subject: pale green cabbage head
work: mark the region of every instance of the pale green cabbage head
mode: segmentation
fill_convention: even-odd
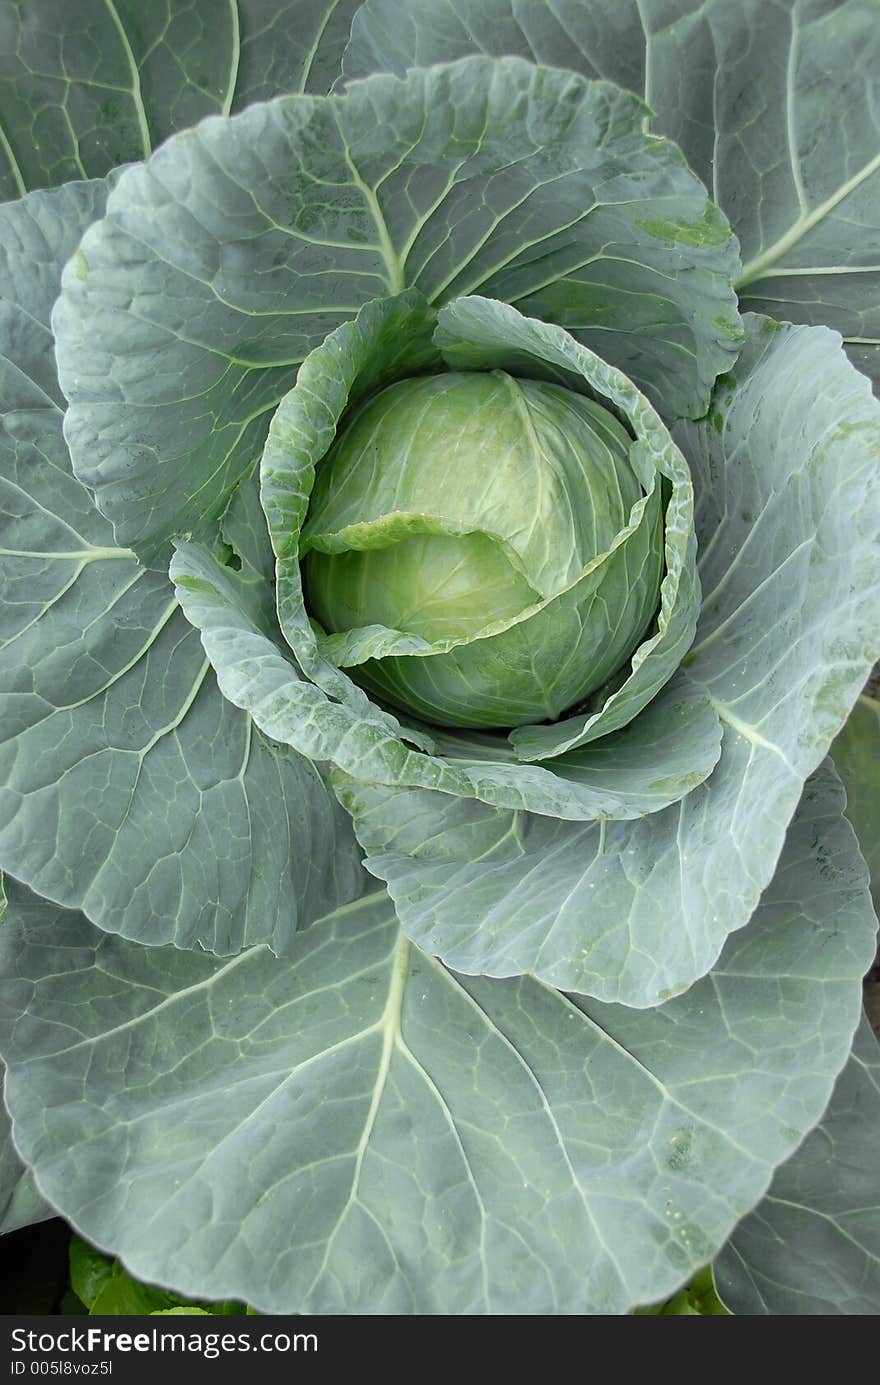
[[[663,561],[661,488],[645,493],[629,459],[633,438],[609,409],[561,385],[515,377],[507,372],[452,372],[396,382],[355,409],[319,469],[301,542],[309,607],[330,637],[322,642],[325,653],[345,665],[360,635],[380,627],[419,637],[425,647],[410,655],[368,659],[353,674],[362,687],[429,722],[465,727],[505,727],[553,719],[605,682],[632,652],[657,608]]]

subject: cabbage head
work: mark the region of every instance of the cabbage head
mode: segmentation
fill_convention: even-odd
[[[356,680],[375,694],[426,721],[461,727],[510,727],[536,720],[553,720],[608,680],[631,654],[658,606],[662,556],[662,475],[644,476],[645,490],[629,456],[632,439],[609,410],[573,390],[548,382],[521,380],[503,371],[448,372],[398,381],[364,403],[344,428],[317,473],[301,544],[309,607],[328,633],[349,638],[323,642],[323,652],[341,666],[357,666]],[[420,638],[420,647],[390,641],[391,631]]]

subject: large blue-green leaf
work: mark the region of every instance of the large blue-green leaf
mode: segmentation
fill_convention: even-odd
[[[862,853],[870,869],[875,907],[880,914],[880,702],[874,696],[861,696],[855,706],[843,729],[833,743],[832,750],[835,766],[843,781],[847,796],[847,814],[855,829]]]
[[[655,1004],[708,970],[728,933],[745,925],[770,879],[803,784],[841,727],[871,667],[880,634],[880,406],[839,348],[837,335],[820,328],[788,327],[752,317],[748,341],[734,373],[720,381],[709,419],[675,430],[694,475],[703,605],[695,646],[685,659],[687,677],[709,697],[724,726],[721,760],[708,782],[693,789],[681,803],[636,823],[577,824],[506,812],[463,799],[372,784],[340,783],[338,792],[355,819],[370,871],[386,882],[407,933],[458,970],[507,976],[528,970],[563,988],[637,1005]]]
[[[67,0],[3,0],[0,19],[0,198],[21,196],[26,190],[105,175],[114,166],[146,157],[163,139],[211,114],[227,115],[253,102],[296,91],[327,91],[336,77],[357,0],[76,0],[75,7]]]
[[[880,28],[876,0],[675,0],[472,0],[368,0],[356,16],[344,69],[349,77],[376,71],[404,71],[410,64],[449,61],[471,53],[512,54],[611,80],[642,95],[656,114],[651,127],[676,141],[732,222],[746,263],[739,284],[745,306],[798,322],[832,325],[843,333],[852,360],[880,383],[880,126],[876,100],[876,74],[880,66]]]
[[[56,378],[49,318],[63,262],[103,205],[106,189],[102,183],[77,183],[0,207],[0,325],[4,342],[0,366],[0,699],[0,865],[39,892],[68,907],[80,907],[101,926],[147,942],[196,943],[227,952],[261,940],[283,950],[297,924],[348,898],[358,889],[357,849],[349,825],[315,769],[273,742],[221,697],[195,631],[185,621],[166,576],[139,567],[132,553],[115,546],[111,530],[72,471],[61,431],[63,402]],[[240,574],[271,608],[271,557],[264,525],[260,542],[270,561],[257,580],[248,561]],[[247,549],[244,491],[229,515],[230,536]]]
[[[2,1096],[2,1090],[5,1083],[5,1071],[0,1064],[0,1235],[43,1220],[54,1214],[38,1193],[31,1172],[22,1163],[12,1141],[11,1124]],[[5,883],[0,874],[0,925],[5,914],[7,902]]]
[[[878,1150],[880,1146],[880,1049],[865,1017],[855,1038],[852,1055],[837,1082],[828,1108],[818,1126],[775,1175],[765,1199],[737,1228],[715,1265],[716,1281],[726,1304],[735,1314],[804,1315],[877,1315],[880,1311],[880,1197],[878,1193]]]
[[[0,1234],[42,1219],[50,1214],[36,1190],[31,1174],[20,1161],[11,1140],[11,1126],[5,1106],[0,1103]],[[3,919],[7,904],[5,882],[0,874],[0,924]],[[5,1081],[5,1071],[0,1077],[0,1082]]]
[[[355,15],[350,41],[343,58],[343,79],[352,80],[379,71],[405,72],[408,67],[455,60],[473,53],[514,54],[548,66],[575,68],[591,78],[608,80],[644,96],[647,88],[645,76],[645,31],[656,0],[539,0],[404,0],[394,8],[394,0],[366,0]],[[675,7],[683,11],[693,5],[693,0],[684,0]]]
[[[38,1192],[31,1171],[23,1165],[12,1141],[10,1120],[0,1095],[0,1236],[47,1219],[56,1214]],[[0,1094],[2,1089],[4,1075],[0,1067]]]
[[[3,931],[2,1044],[19,1149],[34,1167],[39,1185],[86,1238],[120,1256],[133,1275],[198,1297],[239,1297],[268,1312],[471,1314],[615,1314],[669,1295],[718,1249],[736,1221],[760,1200],[773,1172],[820,1116],[849,1051],[860,1008],[860,976],[872,952],[874,923],[861,862],[832,770],[811,781],[777,875],[749,929],[732,939],[713,974],[668,1005],[649,1012],[572,1000],[528,978],[502,982],[456,976],[406,942],[382,892],[363,899],[299,934],[290,960],[256,948],[224,964],[204,954],[141,947],[99,931],[14,887]]]
[[[667,414],[701,414],[714,378],[734,360],[742,333],[730,284],[739,262],[729,228],[673,145],[644,134],[642,103],[617,88],[511,59],[474,59],[394,77],[370,77],[337,98],[285,98],[252,107],[230,121],[212,119],[168,142],[147,162],[124,171],[108,201],[107,216],[88,232],[66,271],[54,321],[63,389],[71,404],[64,427],[76,470],[123,541],[151,560],[175,533],[211,533],[232,487],[257,459],[272,412],[306,354],[369,299],[414,285],[436,304],[478,290],[562,323],[648,390]]]

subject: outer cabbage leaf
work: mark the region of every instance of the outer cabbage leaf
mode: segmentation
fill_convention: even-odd
[[[414,285],[436,304],[478,289],[539,316],[557,319],[642,385],[671,413],[701,414],[714,378],[734,359],[742,333],[730,283],[739,263],[729,228],[673,145],[643,134],[641,102],[616,88],[510,59],[474,59],[394,77],[378,76],[353,84],[341,98],[285,98],[252,107],[230,121],[213,118],[167,142],[151,159],[122,173],[103,220],[89,231],[66,271],[54,320],[62,385],[70,404],[64,427],[78,477],[90,486],[119,538],[151,562],[178,533],[211,534],[235,482],[251,468],[265,437],[269,417],[307,353],[370,299]]]
[[[880,406],[825,328],[788,327],[751,317],[748,342],[734,373],[720,382],[709,418],[677,428],[676,436],[694,472],[703,602],[696,644],[686,658],[685,676],[709,697],[725,725],[721,759],[711,778],[676,805],[636,823],[576,824],[491,809],[482,804],[363,782],[339,782],[338,789],[367,851],[367,869],[387,883],[404,927],[413,940],[461,971],[507,976],[528,970],[557,986],[643,1007],[680,991],[710,967],[728,933],[745,925],[770,879],[804,781],[826,752],[870,671],[880,627]]]
[[[456,59],[472,53],[512,54],[610,80],[643,96],[655,114],[650,127],[680,143],[687,159],[729,217],[742,246],[745,265],[738,283],[744,306],[797,322],[829,325],[841,331],[853,362],[880,383],[880,124],[876,100],[876,74],[880,65],[880,26],[874,0],[674,0],[425,0],[368,0],[356,15],[343,69],[349,77]]]
[[[201,943],[224,953],[261,940],[283,951],[296,925],[351,897],[359,886],[357,849],[349,824],[314,768],[266,738],[221,697],[195,632],[187,625],[166,576],[140,568],[131,552],[118,548],[85,487],[73,475],[61,431],[63,404],[56,377],[49,317],[63,265],[87,225],[102,211],[106,190],[102,183],[77,183],[0,207],[0,315],[6,344],[0,366],[0,548],[3,588],[0,603],[0,865],[50,899],[83,910],[101,926],[147,942]],[[250,516],[251,556],[240,576],[271,612],[271,554],[258,504]],[[246,502],[242,491],[227,517],[243,550]],[[270,560],[260,575],[253,571],[257,541]],[[254,521],[264,529],[254,540]]]
[[[114,166],[147,157],[163,139],[211,114],[228,115],[255,101],[295,91],[327,91],[335,78],[357,0],[138,0],[76,0],[75,15],[68,0],[5,0],[0,17],[3,86],[0,90],[0,198],[21,196],[29,189],[103,176]]]
[[[849,1050],[860,1007],[860,977],[873,947],[873,921],[862,863],[832,770],[822,770],[809,785],[778,873],[749,930],[732,939],[713,974],[667,1006],[648,1012],[572,1000],[527,977],[505,983],[456,976],[406,943],[383,893],[364,898],[299,934],[290,960],[256,948],[225,964],[202,953],[149,949],[104,934],[15,887],[3,931],[2,1045],[18,1142],[42,1188],[87,1239],[120,1255],[131,1274],[196,1297],[239,1297],[267,1312],[466,1314],[614,1314],[670,1294],[715,1252],[736,1221],[762,1197],[773,1171],[820,1116]]]
[[[0,1235],[46,1219],[54,1214],[52,1209],[46,1204],[37,1191],[31,1172],[22,1164],[12,1140],[11,1123],[4,1103],[0,1097]],[[3,919],[7,904],[5,882],[0,874],[0,924]],[[0,1064],[0,1093],[5,1083],[5,1071]]]
[[[876,910],[880,913],[880,704],[874,696],[862,696],[855,705],[849,718],[833,744],[832,750],[835,766],[843,782],[847,795],[847,814],[856,832],[862,853],[870,869],[872,894]]]
[[[55,1216],[54,1210],[46,1203],[37,1190],[31,1171],[23,1165],[12,1142],[11,1125],[5,1106],[0,1099],[0,1236]]]
[[[880,1310],[880,1205],[877,1194],[877,1152],[880,1145],[880,1048],[864,1016],[855,1039],[852,1056],[836,1083],[830,1104],[820,1123],[775,1175],[766,1198],[737,1228],[715,1265],[717,1285],[727,1306],[737,1314],[798,1315],[876,1315]]]

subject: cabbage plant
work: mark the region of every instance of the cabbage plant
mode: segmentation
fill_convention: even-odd
[[[153,4],[9,0],[2,11],[0,514],[2,534],[0,857],[9,902],[1,931],[0,1036],[10,1128],[0,1159],[6,1228],[56,1212],[136,1277],[192,1299],[244,1301],[263,1313],[617,1315],[669,1298],[710,1261],[726,1307],[744,1313],[874,1313],[880,1310],[878,1049],[861,1012],[861,982],[876,948],[869,878],[829,752],[880,653],[880,182],[875,102],[880,36],[873,0],[366,0],[168,0]]]

